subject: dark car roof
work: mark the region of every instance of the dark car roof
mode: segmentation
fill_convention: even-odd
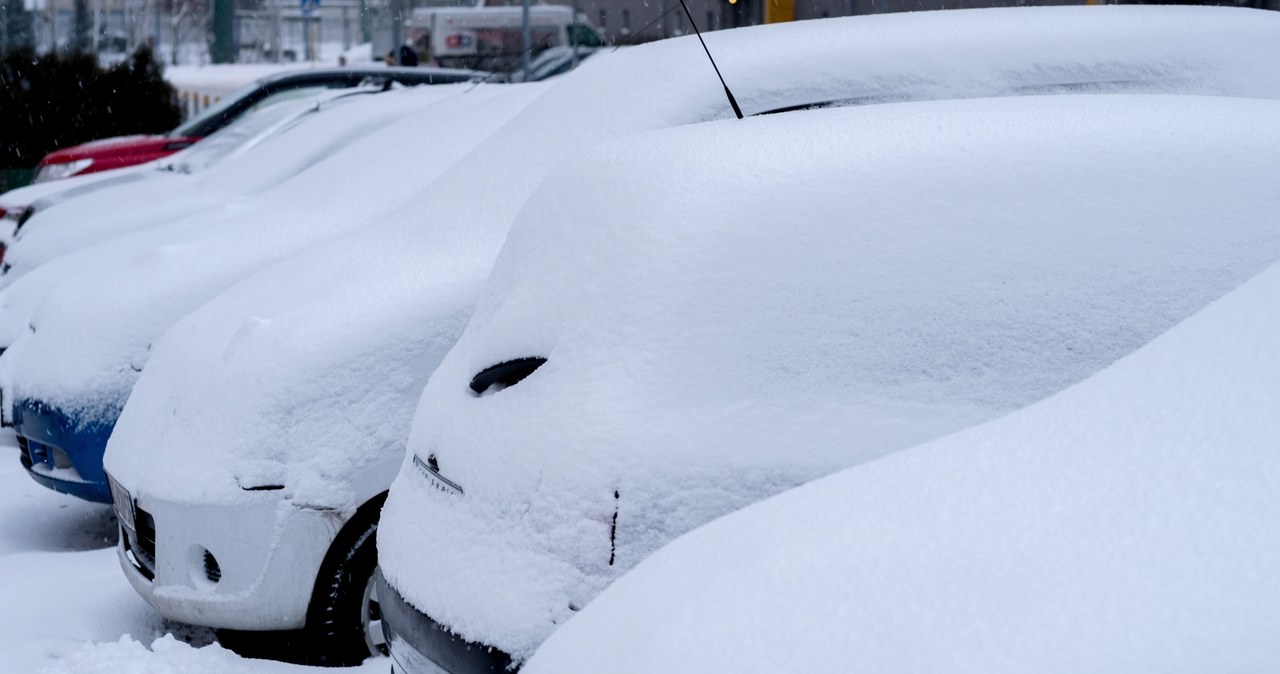
[[[257,82],[265,86],[282,84],[299,85],[327,83],[343,83],[350,82],[351,87],[367,79],[389,80],[403,84],[434,84],[463,82],[484,76],[488,73],[459,69],[402,67],[391,67],[380,65],[373,65],[365,67],[348,67],[311,69],[279,73],[261,78]]]
[[[185,123],[170,133],[171,137],[204,137],[220,129],[270,95],[286,90],[315,86],[323,86],[337,89],[356,86],[367,81],[377,84],[397,83],[408,86],[465,82],[484,77],[486,73],[469,70],[434,68],[392,67],[381,65],[371,65],[365,67],[319,68],[284,72],[264,77],[254,82],[255,87],[235,100],[216,107],[212,111]]]

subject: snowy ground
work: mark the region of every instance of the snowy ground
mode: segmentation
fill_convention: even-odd
[[[239,657],[212,643],[212,632],[164,620],[136,595],[119,569],[115,554],[116,522],[108,506],[93,504],[50,491],[35,483],[23,472],[12,432],[7,429],[0,436],[0,606],[0,669],[5,672],[108,673],[182,672],[190,674],[241,672],[287,674],[344,671],[354,674],[384,673],[390,667],[386,658],[370,659],[362,667],[345,670],[319,669]]]

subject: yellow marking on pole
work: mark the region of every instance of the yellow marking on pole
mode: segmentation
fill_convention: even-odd
[[[795,20],[795,0],[765,0],[764,7],[764,23],[772,23],[789,22]]]

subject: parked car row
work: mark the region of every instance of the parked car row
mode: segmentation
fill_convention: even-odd
[[[1280,163],[1280,16],[1228,8],[1066,7],[883,15],[719,31],[705,41],[747,117],[739,121],[697,39],[680,38],[592,56],[589,66],[546,82],[311,91],[242,116],[199,143],[155,164],[38,185],[4,203],[35,203],[7,252],[0,301],[0,408],[17,433],[23,465],[41,485],[115,507],[120,565],[133,588],[166,619],[212,628],[235,651],[314,664],[349,665],[388,652],[397,671],[748,671],[872,669],[1154,669],[1280,662],[1269,635],[1279,596],[1280,540],[1265,527],[1280,510],[1272,489],[1276,362],[1265,347],[1273,326]],[[1150,591],[1124,590],[1160,559]],[[1108,619],[1081,628],[1106,603]]]
[[[263,108],[287,99],[305,96],[326,90],[350,88],[362,85],[382,87],[398,84],[407,86],[464,82],[485,77],[485,73],[437,68],[323,68],[276,74],[262,78],[226,96],[216,105],[210,107],[166,134],[134,136],[106,139],[61,149],[44,157],[37,168],[36,183],[106,171],[149,162],[171,155],[196,143],[221,129],[251,110]]]

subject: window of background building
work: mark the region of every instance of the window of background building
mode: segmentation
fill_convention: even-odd
[[[709,10],[706,14],[705,30],[716,30],[715,21],[715,13]]]
[[[603,9],[599,9],[599,27],[603,28],[607,27],[607,10]]]
[[[624,32],[629,33],[630,29],[630,11],[627,9],[621,9],[621,17],[622,25],[621,27]]]
[[[675,19],[674,24],[674,35],[683,35],[685,31],[683,26],[684,16],[681,12],[676,12],[674,15]]]

